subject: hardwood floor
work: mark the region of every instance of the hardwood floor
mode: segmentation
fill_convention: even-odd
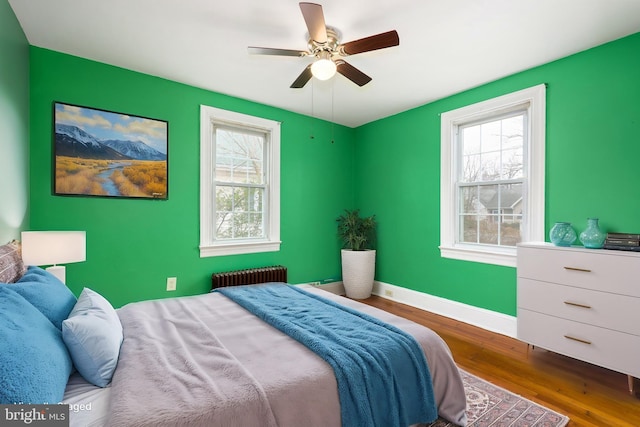
[[[602,427],[640,426],[640,381],[635,380],[636,397],[628,392],[627,376],[538,348],[532,349],[520,341],[457,321],[376,296],[372,296],[362,302],[406,318],[428,327],[438,333],[448,343],[456,362],[462,369],[522,396],[570,417],[569,427],[597,426]]]

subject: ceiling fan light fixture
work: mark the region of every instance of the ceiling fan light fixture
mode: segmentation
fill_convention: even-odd
[[[335,62],[330,59],[331,55],[327,52],[323,52],[320,56],[318,60],[314,62],[311,66],[311,72],[314,77],[320,80],[327,80],[331,78],[335,75],[337,68]]]
[[[302,2],[299,5],[308,30],[307,37],[307,51],[249,46],[249,53],[254,54],[305,57],[315,58],[315,62],[308,64],[291,85],[292,90],[302,88],[314,77],[319,80],[330,80],[337,72],[355,84],[361,87],[369,83],[372,79],[357,68],[344,61],[341,57],[387,48],[399,45],[399,37],[396,30],[389,31],[345,43],[340,43],[341,35],[337,29],[326,25],[323,12],[322,5],[314,3]]]

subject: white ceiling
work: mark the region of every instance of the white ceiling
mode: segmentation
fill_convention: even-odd
[[[296,0],[9,0],[30,44],[41,47],[125,68],[355,127],[479,85],[640,31],[640,0],[322,0],[326,24],[340,29],[344,42],[395,29],[400,37],[400,46],[351,56],[345,59],[374,79],[361,89],[339,74],[328,82],[311,81],[302,89],[289,89],[291,84],[312,59],[306,58],[248,55],[247,46],[258,46],[305,50],[307,41],[307,29]]]

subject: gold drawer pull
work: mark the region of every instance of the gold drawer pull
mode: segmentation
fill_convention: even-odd
[[[587,272],[591,272],[591,270],[589,269],[577,268],[573,267],[569,267],[565,266],[564,269],[574,271]]]
[[[564,335],[565,338],[575,341],[590,345],[593,344],[589,341],[573,337],[568,335]]]
[[[564,301],[564,304],[568,305],[582,308],[591,309],[592,307],[588,305],[577,303],[572,302],[568,301]]]

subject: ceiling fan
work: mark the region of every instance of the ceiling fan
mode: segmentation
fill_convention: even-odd
[[[261,47],[248,47],[249,53],[254,54],[303,57],[312,56],[316,58],[314,62],[306,67],[290,87],[295,88],[303,88],[312,76],[324,81],[330,78],[337,72],[341,74],[359,86],[363,86],[371,81],[370,77],[355,67],[344,61],[342,57],[399,45],[399,34],[394,30],[345,43],[340,43],[340,35],[338,30],[325,24],[322,6],[314,3],[302,2],[299,5],[309,32],[308,49],[304,51]]]

